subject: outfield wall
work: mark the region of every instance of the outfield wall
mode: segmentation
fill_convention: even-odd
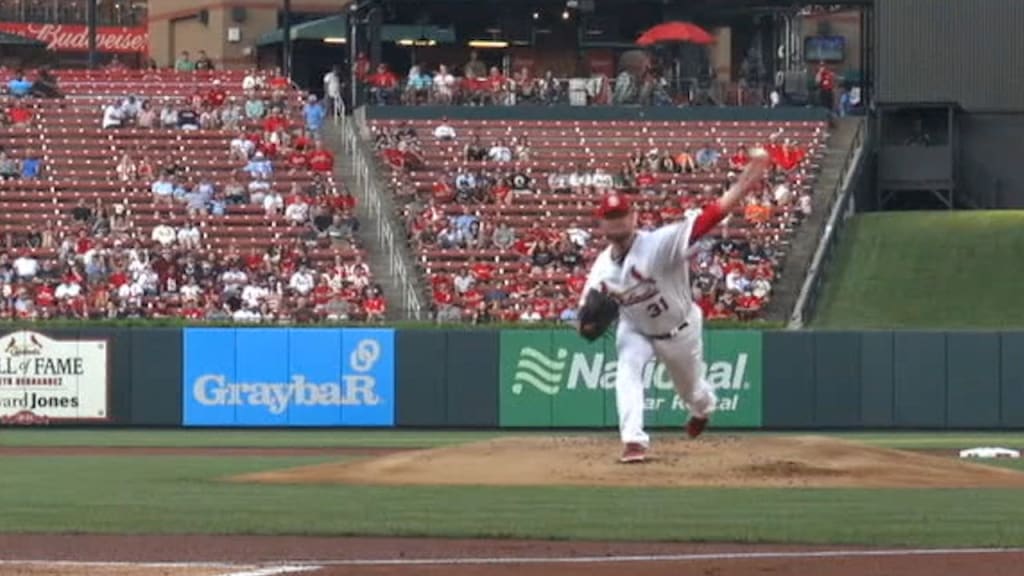
[[[7,424],[46,419],[50,425],[252,427],[364,427],[587,428],[615,426],[614,382],[615,352],[611,337],[589,344],[568,330],[459,330],[364,328],[92,328],[7,332],[0,336],[0,416]],[[708,377],[720,396],[716,426],[739,429],[898,428],[1024,428],[1024,332],[808,332],[709,330],[704,335]],[[661,364],[651,364],[643,374],[647,390],[647,421],[653,427],[677,427],[687,417]]]

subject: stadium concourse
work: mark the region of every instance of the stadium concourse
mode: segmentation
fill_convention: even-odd
[[[641,225],[655,228],[719,196],[747,161],[747,147],[762,146],[769,150],[774,164],[762,187],[718,229],[708,246],[691,263],[695,297],[708,319],[755,319],[771,297],[772,284],[782,272],[779,266],[792,233],[810,212],[812,187],[827,135],[826,122],[720,122],[461,120],[374,120],[372,126],[376,147],[402,211],[412,247],[428,280],[435,318],[445,321],[528,321],[572,320],[587,268],[602,243],[592,235],[597,197],[612,188],[636,195]]]
[[[192,319],[307,323],[323,319],[354,320],[384,318],[384,298],[361,257],[354,197],[340,190],[333,177],[334,159],[317,138],[325,117],[322,106],[275,73],[250,71],[196,72],[107,70],[99,71],[65,70],[55,72],[63,97],[39,98],[26,91],[20,73],[2,72],[8,93],[0,103],[0,178],[0,290],[0,319],[180,317]]]

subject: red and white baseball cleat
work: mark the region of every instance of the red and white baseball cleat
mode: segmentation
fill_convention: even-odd
[[[646,456],[647,448],[643,445],[639,443],[626,443],[622,454],[619,459],[620,463],[628,464],[631,463],[640,463],[646,461]]]
[[[708,417],[700,418],[691,416],[686,425],[686,432],[689,438],[694,439],[700,436],[706,428],[709,422]]]

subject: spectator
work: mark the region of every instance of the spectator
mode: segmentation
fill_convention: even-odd
[[[252,178],[248,185],[248,192],[249,200],[253,205],[264,206],[264,202],[271,188],[270,184],[263,175],[257,173],[252,175]]]
[[[333,171],[334,163],[334,157],[331,152],[323,148],[322,142],[317,140],[312,151],[308,157],[309,166],[314,172],[326,174]]]
[[[715,148],[713,148],[711,143],[707,142],[702,148],[697,151],[695,160],[698,168],[703,171],[712,171],[716,169],[721,155]]]
[[[432,82],[431,77],[423,71],[419,65],[413,65],[410,69],[407,78],[407,83],[405,92],[403,95],[403,101],[408,104],[418,104],[427,100]]]
[[[17,100],[8,111],[7,115],[11,125],[18,127],[23,126],[27,126],[31,121],[33,117],[33,112],[23,103]]]
[[[17,98],[28,96],[31,91],[33,86],[33,82],[25,78],[24,73],[19,69],[7,84],[8,92],[13,96]]]
[[[271,188],[263,198],[262,202],[265,214],[268,217],[279,216],[284,208],[284,203],[283,198],[279,192]]]
[[[230,95],[226,101],[226,106],[220,109],[220,121],[224,129],[231,130],[236,130],[241,123],[244,112],[242,108],[238,103],[236,97]]]
[[[456,81],[455,77],[450,73],[446,65],[439,65],[438,71],[434,76],[432,84],[433,95],[438,104],[450,104],[453,99],[455,91]]]
[[[195,70],[195,63],[190,58],[189,51],[182,51],[175,63],[175,70],[179,72],[191,72]]]
[[[136,120],[139,128],[152,128],[157,125],[158,117],[149,100],[142,101]]]
[[[15,259],[12,265],[17,279],[23,281],[30,281],[35,278],[39,271],[39,261],[30,254],[26,252]]]
[[[324,76],[323,81],[325,93],[325,98],[330,104],[332,114],[341,114],[342,101],[341,84],[341,69],[337,66],[335,66]]]
[[[179,123],[178,110],[169,104],[164,106],[160,114],[160,125],[165,128],[177,128]]]
[[[493,245],[498,249],[504,252],[508,252],[516,242],[516,237],[515,232],[512,228],[508,226],[507,222],[501,222],[494,231],[491,238]]]
[[[311,94],[308,98],[307,102],[303,108],[303,112],[307,128],[309,132],[315,134],[319,133],[324,121],[326,115],[323,105],[317,101],[316,96]]]
[[[172,178],[165,174],[161,174],[151,186],[151,191],[156,201],[169,204],[173,202],[175,187]]]
[[[817,88],[819,96],[819,105],[831,111],[834,106],[834,97],[835,75],[827,66],[824,61],[820,61],[815,76],[815,84]]]
[[[191,103],[187,103],[178,112],[178,128],[185,130],[195,130],[200,127],[199,116],[196,110],[191,107]]]
[[[177,233],[177,240],[181,248],[185,250],[197,250],[200,248],[201,234],[199,229],[194,220],[189,219],[186,223]]]
[[[308,295],[313,289],[315,285],[315,278],[312,272],[305,266],[301,266],[291,277],[289,283],[289,288],[298,294],[304,296]]]
[[[170,225],[172,214],[168,213],[167,217],[155,226],[151,234],[151,239],[165,248],[175,243],[177,237],[177,233],[174,227]]]
[[[264,79],[258,72],[256,69],[249,69],[243,80],[242,85],[243,90],[248,93],[260,89],[264,88]]]
[[[479,60],[477,51],[474,50],[470,52],[470,57],[464,68],[463,73],[463,77],[471,79],[484,77],[487,73],[487,69],[485,64]]]
[[[21,172],[19,164],[17,160],[9,156],[6,151],[0,150],[0,179],[5,180],[9,180],[18,178]]]
[[[194,66],[194,70],[202,70],[209,71],[214,70],[214,65],[212,61],[208,56],[204,50],[200,50],[197,56]]]
[[[36,179],[41,175],[42,169],[42,160],[39,154],[34,151],[29,151],[21,164],[21,179]]]
[[[242,183],[238,172],[232,171],[229,182],[224,186],[224,195],[228,204],[235,205],[239,205],[247,203],[247,194],[245,186]]]
[[[273,168],[272,164],[265,156],[263,152],[256,152],[255,154],[242,170],[254,177],[259,176],[269,178],[273,173]]]
[[[394,101],[395,95],[398,88],[398,78],[388,68],[387,64],[382,63],[378,65],[376,72],[368,77],[367,82],[370,87],[370,94],[374,103],[381,105],[385,105]]]
[[[457,137],[455,129],[448,123],[448,119],[445,117],[441,119],[441,123],[434,128],[433,134],[435,139],[441,141],[454,141]]]
[[[285,217],[291,225],[298,225],[305,224],[309,219],[310,208],[305,198],[300,194],[291,194],[286,202]]]
[[[488,157],[491,161],[505,163],[512,161],[512,150],[508,147],[503,139],[499,139],[490,149],[488,153]]]
[[[266,112],[265,104],[263,100],[254,94],[251,94],[247,100],[244,107],[245,115],[248,120],[258,120],[262,119]]]

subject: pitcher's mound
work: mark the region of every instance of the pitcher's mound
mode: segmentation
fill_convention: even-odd
[[[361,461],[333,463],[245,475],[231,480],[266,483],[330,483],[415,485],[551,485],[608,486],[827,487],[1024,487],[1024,474],[1005,469],[969,463],[938,456],[866,446],[853,442],[817,436],[713,436],[697,441],[657,439],[647,463],[627,466],[617,463],[620,445],[615,439],[588,437],[516,437],[420,451],[403,452]]]

